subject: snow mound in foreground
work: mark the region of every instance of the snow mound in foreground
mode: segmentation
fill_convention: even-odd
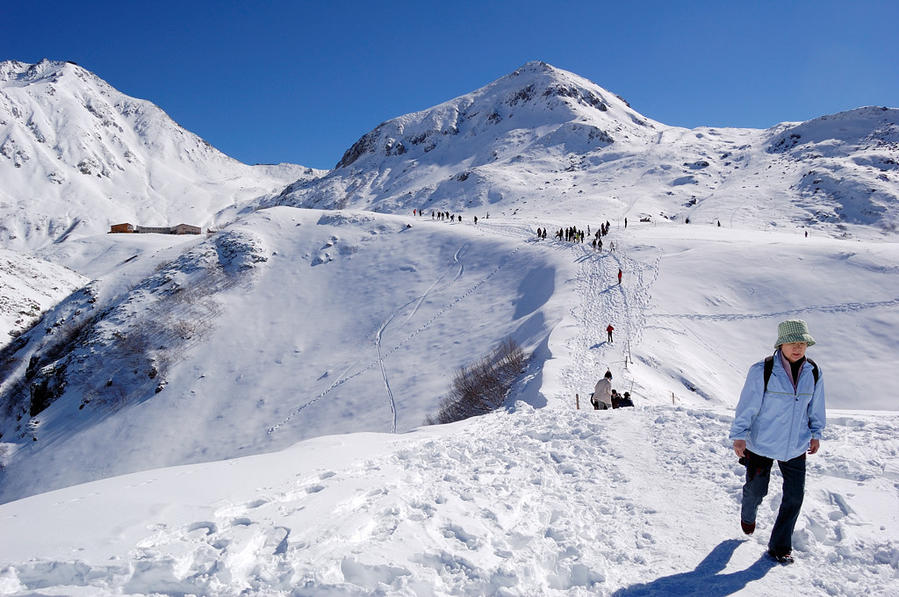
[[[898,415],[846,413],[833,417],[820,454],[810,458],[805,506],[796,530],[795,553],[800,563],[788,569],[775,567],[762,556],[780,495],[776,479],[760,514],[757,535],[746,539],[737,525],[742,471],[725,439],[729,413],[658,406],[599,412],[532,408],[519,402],[515,409],[449,426],[427,428],[402,436],[363,434],[317,438],[278,453],[230,461],[150,471],[65,489],[0,506],[5,532],[20,539],[0,546],[1,586],[5,594],[45,591],[99,595],[126,593],[302,595],[576,595],[749,594],[892,594],[899,586],[899,499],[895,490]]]

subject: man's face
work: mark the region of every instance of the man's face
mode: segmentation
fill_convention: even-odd
[[[804,357],[808,345],[804,342],[794,342],[792,343],[786,343],[781,346],[782,353],[791,363],[799,360]]]

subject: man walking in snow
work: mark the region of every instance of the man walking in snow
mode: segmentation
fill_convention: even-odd
[[[607,327],[606,329],[607,333],[607,341],[610,343],[614,342],[613,341],[613,336],[612,332],[614,331],[614,327],[610,323]]]
[[[622,279],[622,275],[623,273],[621,269],[619,267],[617,276],[618,278],[618,283],[620,286]]]
[[[734,451],[746,467],[746,481],[743,487],[741,514],[741,527],[748,536],[755,531],[757,509],[767,492],[773,461],[777,460],[783,479],[783,497],[768,545],[768,555],[781,563],[792,563],[792,534],[803,502],[806,470],[806,454],[815,454],[819,449],[821,435],[826,423],[824,385],[817,365],[805,356],[806,348],[815,344],[803,320],[787,320],[779,324],[775,355],[753,365],[750,369],[742,391],[730,433]]]
[[[611,383],[612,377],[611,371],[607,370],[603,377],[596,383],[592,399],[597,403],[600,410],[603,410],[612,408],[612,402],[611,398],[612,394],[612,387]]]

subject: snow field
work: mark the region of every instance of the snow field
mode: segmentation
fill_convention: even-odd
[[[30,443],[5,472],[8,480],[1,491],[8,499],[77,482],[172,464],[213,460],[279,449],[311,436],[356,431],[404,431],[422,424],[426,416],[435,413],[457,367],[475,361],[509,335],[527,349],[544,342],[550,328],[562,317],[563,303],[554,294],[561,265],[551,253],[521,242],[520,236],[504,237],[463,225],[353,212],[337,213],[277,207],[254,214],[217,236],[184,245],[187,257],[160,262],[169,249],[134,246],[129,237],[127,250],[102,244],[109,257],[91,259],[74,253],[69,259],[100,271],[126,253],[138,256],[113,274],[102,275],[95,285],[122,324],[138,329],[159,320],[184,320],[190,325],[190,340],[160,355],[167,361],[165,392],[151,393],[129,405],[130,416],[92,416],[81,409],[78,382],[89,388],[96,380],[119,379],[120,373],[110,368],[116,354],[101,358],[88,354],[90,379],[70,381],[66,394],[40,416],[39,441]],[[29,475],[13,474],[14,466],[28,466]],[[144,288],[147,274],[157,281]],[[59,437],[58,442],[40,442],[46,437]]]
[[[3,526],[22,535],[24,544],[0,550],[0,562],[32,552],[43,557],[4,569],[9,594],[44,587],[58,591],[90,588],[95,594],[134,593],[258,594],[263,595],[368,594],[624,595],[742,591],[744,595],[764,595],[784,587],[798,587],[798,594],[888,595],[896,589],[899,560],[897,469],[875,476],[871,472],[895,455],[899,442],[882,434],[899,423],[899,415],[842,414],[826,434],[823,453],[810,458],[807,498],[797,529],[796,552],[801,564],[788,568],[772,567],[761,558],[779,498],[779,477],[775,473],[755,537],[743,539],[737,525],[742,471],[725,440],[728,414],[661,406],[606,412],[536,409],[519,402],[513,410],[458,424],[400,435],[337,436],[304,442],[284,452],[237,460],[146,472],[36,496],[2,507]],[[35,526],[25,514],[38,504],[47,509],[47,521],[82,517],[94,526],[86,535],[60,534],[50,525]],[[845,445],[875,445],[868,463],[857,463],[830,449]],[[99,513],[97,508],[111,498],[131,507]],[[315,454],[314,465],[302,455]]]
[[[455,226],[410,218],[273,208],[234,228],[255,237],[266,259],[249,272],[244,285],[217,297],[224,309],[205,345],[216,348],[204,358],[190,352],[170,385],[190,389],[191,411],[175,410],[188,396],[164,393],[140,405],[146,436],[108,420],[101,424],[136,443],[125,463],[214,458],[213,450],[237,452],[285,443],[282,452],[148,471],[41,494],[0,506],[0,526],[22,542],[0,546],[0,587],[8,594],[64,594],[449,595],[639,595],[706,594],[893,595],[899,586],[898,413],[832,409],[821,453],[810,457],[806,499],[795,536],[796,566],[774,567],[762,557],[781,493],[776,472],[752,538],[741,535],[738,523],[742,471],[726,438],[734,404],[748,365],[768,352],[778,320],[796,314],[808,319],[819,342],[809,353],[820,362],[829,397],[851,397],[858,406],[892,395],[889,368],[867,368],[870,347],[892,355],[890,339],[873,331],[895,319],[893,245],[799,238],[696,226],[641,226],[613,232],[617,253],[594,253],[589,246],[534,239],[530,226],[514,220]],[[444,368],[432,368],[436,350],[460,361],[508,329],[535,352],[509,409],[465,422],[399,433],[335,435],[291,443],[303,433],[353,421],[366,408],[362,428],[391,431],[394,411],[402,418]],[[612,411],[573,410],[575,392],[585,408],[593,384],[609,366],[617,389],[632,391],[638,408]],[[605,325],[616,326],[615,343],[605,343]],[[339,285],[327,268],[342,259]],[[353,346],[333,345],[332,337],[356,338]],[[373,275],[409,283],[371,284]],[[427,228],[426,247],[411,234]],[[242,379],[252,395],[233,392]],[[366,287],[364,297],[344,291]],[[382,251],[363,248],[382,241]],[[296,401],[297,387],[310,387]],[[399,430],[416,427],[412,417]]]

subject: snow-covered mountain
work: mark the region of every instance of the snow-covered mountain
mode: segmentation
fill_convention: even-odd
[[[288,164],[276,166],[248,166],[225,155],[175,123],[157,105],[122,94],[94,74],[73,63],[44,60],[34,65],[13,61],[0,62],[0,248],[33,249],[69,237],[91,235],[109,231],[109,225],[126,222],[154,227],[184,223],[202,226],[212,225],[212,215],[226,206],[276,191],[292,180],[313,178],[323,172]]]
[[[672,128],[644,118],[606,90],[543,63],[532,63],[483,89],[426,111],[391,121],[362,138],[326,176],[222,209],[214,180],[204,209],[230,224],[211,236],[57,234],[38,254],[90,279],[0,352],[0,503],[0,536],[21,538],[0,543],[0,594],[494,595],[896,594],[899,565],[897,439],[896,382],[888,365],[899,356],[899,247],[890,223],[896,219],[896,111],[870,107],[768,130]],[[778,320],[807,319],[818,342],[809,352],[822,367],[830,417],[821,452],[810,459],[806,501],[793,544],[800,564],[784,571],[760,558],[778,499],[774,483],[755,537],[745,539],[737,527],[741,470],[725,436],[748,366],[770,353]],[[500,412],[450,425],[417,428],[449,392],[456,370],[481,358],[508,337],[522,345],[529,359]],[[596,412],[583,409],[594,383],[609,368],[617,388],[633,393],[636,409]],[[593,232],[606,220],[614,221],[603,248],[534,235],[537,226],[553,230],[574,225]],[[464,214],[464,220],[434,220],[432,209]]]
[[[278,197],[261,200],[258,205],[281,204],[310,207],[348,207],[403,214],[413,209],[462,211],[475,209],[507,214],[526,212],[537,218],[562,211],[578,214],[600,211],[612,219],[624,215],[703,222],[734,219],[751,225],[758,222],[789,228],[816,227],[838,235],[852,230],[857,234],[895,233],[899,217],[899,109],[863,108],[802,123],[784,123],[766,130],[719,128],[682,129],[656,122],[635,111],[622,99],[586,79],[541,62],[533,62],[478,90],[432,108],[384,122],[353,145],[325,178],[295,182]]]
[[[0,249],[0,348],[28,328],[39,319],[43,312],[54,306],[88,281],[85,277],[64,267],[30,256],[12,251]]]

